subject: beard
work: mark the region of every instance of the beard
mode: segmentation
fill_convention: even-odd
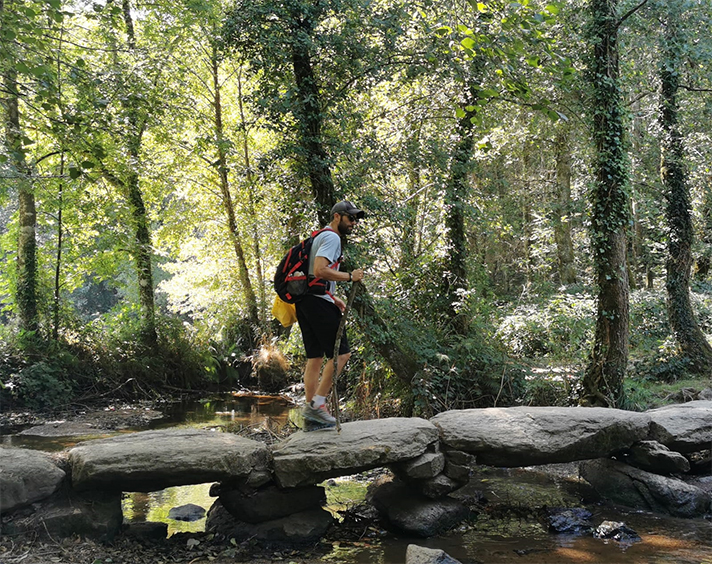
[[[342,217],[338,225],[338,230],[340,235],[349,235],[352,231],[354,227],[354,224],[350,224],[345,222],[343,217]]]

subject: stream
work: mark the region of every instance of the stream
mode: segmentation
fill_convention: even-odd
[[[428,539],[402,538],[368,526],[358,541],[332,542],[332,551],[322,559],[326,562],[357,564],[402,564],[407,545],[412,543],[443,550],[463,563],[580,564],[712,564],[712,522],[704,519],[679,519],[602,504],[586,483],[567,472],[548,469],[545,473],[536,468],[512,469],[477,467],[469,485],[454,494],[489,500],[479,514],[469,522],[446,534]],[[2,435],[3,445],[54,451],[70,448],[82,440],[141,430],[185,426],[201,428],[221,428],[226,431],[282,429],[299,411],[290,399],[279,396],[225,395],[206,400],[192,401],[167,405],[161,418],[152,419],[142,425],[112,432],[88,431],[82,436],[63,436],[59,422],[54,436],[36,436],[27,430]],[[209,496],[210,483],[170,488],[152,493],[126,492],[123,501],[124,518],[129,522],[154,521],[167,523],[169,533],[204,531],[206,517],[189,523],[168,518],[171,507],[194,504],[208,510],[215,499]],[[595,538],[590,534],[569,535],[553,534],[532,514],[531,507],[584,507],[593,513],[592,523],[595,527],[606,520],[622,522],[639,534],[641,541],[625,543]],[[338,519],[343,517],[337,512],[354,506],[364,500],[369,478],[362,475],[326,481],[327,507]]]

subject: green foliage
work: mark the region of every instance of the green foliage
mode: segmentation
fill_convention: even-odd
[[[11,401],[32,409],[49,409],[67,406],[72,400],[74,389],[74,382],[69,380],[67,368],[56,360],[39,362],[26,367],[11,376],[6,382],[2,383],[3,389],[3,395],[7,394]]]
[[[538,357],[547,356],[553,358],[564,359],[590,348],[594,326],[595,304],[592,296],[582,293],[560,293],[540,301],[518,305],[510,312],[504,312],[499,322],[496,335],[510,353],[517,357]]]
[[[150,388],[160,389],[163,385],[189,389],[199,384],[206,374],[207,370],[201,350],[207,350],[207,346],[193,340],[181,320],[173,317],[159,316],[156,321],[158,340],[154,346],[145,345],[141,337],[143,328],[139,310],[134,306],[115,310],[98,318],[87,325],[77,338],[82,347],[91,356],[91,363],[99,385],[108,387],[132,382],[128,390],[150,395]]]

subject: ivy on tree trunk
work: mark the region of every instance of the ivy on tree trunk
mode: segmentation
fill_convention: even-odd
[[[294,37],[290,44],[293,69],[297,90],[298,102],[294,112],[298,120],[299,137],[311,184],[313,195],[319,207],[319,217],[322,224],[330,222],[329,212],[336,202],[333,181],[328,156],[322,141],[322,117],[319,90],[313,69],[310,50],[315,24],[308,10],[300,10],[301,4],[295,2],[293,20],[295,22]]]
[[[707,373],[712,367],[712,349],[699,327],[691,304],[689,286],[692,262],[693,226],[691,214],[690,192],[684,162],[683,142],[678,123],[678,103],[679,75],[682,64],[678,15],[675,10],[676,3],[668,5],[667,17],[664,26],[664,39],[662,47],[663,59],[660,72],[661,100],[659,119],[662,132],[661,147],[661,175],[667,202],[666,215],[669,229],[666,286],[668,298],[668,314],[673,333],[683,353],[690,360],[691,368],[700,373]]]
[[[36,225],[37,215],[31,173],[27,163],[23,147],[19,105],[19,89],[16,71],[11,67],[4,71],[5,132],[11,167],[15,177],[18,196],[18,209],[19,221],[16,290],[15,301],[21,329],[28,332],[35,332],[39,326],[39,320],[37,304],[37,257]]]
[[[593,50],[589,66],[588,77],[592,99],[593,135],[595,146],[594,168],[595,180],[591,194],[592,214],[592,244],[598,290],[596,323],[593,349],[582,381],[581,404],[619,407],[623,399],[623,384],[628,358],[629,318],[629,289],[626,260],[626,230],[629,222],[628,167],[626,156],[623,97],[620,88],[619,72],[617,0],[591,0],[590,5],[591,15],[588,40]]]

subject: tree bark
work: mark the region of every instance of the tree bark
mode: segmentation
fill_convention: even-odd
[[[465,230],[465,212],[469,191],[469,175],[471,158],[474,146],[472,112],[466,112],[465,116],[459,119],[456,128],[457,140],[452,156],[446,190],[446,213],[445,222],[448,247],[447,260],[444,276],[447,289],[449,315],[458,334],[465,334],[469,325],[467,317],[458,310],[458,305],[463,299],[461,294],[468,286],[467,260],[468,252]]]
[[[618,29],[617,0],[592,0],[590,4],[591,12],[591,32],[590,41],[593,51],[589,73],[590,88],[592,93],[593,131],[596,152],[594,165],[595,183],[592,193],[592,242],[598,290],[597,311],[594,346],[582,382],[581,404],[620,407],[623,400],[623,380],[627,369],[629,328],[629,292],[626,257],[626,231],[629,219],[628,172],[626,157],[623,99],[620,89],[617,33]]]
[[[157,342],[155,318],[155,301],[152,271],[152,245],[147,215],[140,184],[139,168],[141,147],[143,134],[145,130],[145,119],[140,118],[136,99],[130,92],[124,103],[129,126],[126,135],[126,141],[129,159],[129,171],[124,184],[133,222],[135,245],[134,250],[137,272],[139,301],[141,306],[142,322],[142,338],[147,345],[152,346]],[[122,0],[123,15],[127,36],[127,45],[130,51],[135,51],[136,42],[129,0]]]
[[[253,289],[237,224],[233,202],[230,190],[230,186],[222,118],[221,89],[220,85],[217,47],[214,44],[211,59],[211,70],[213,81],[213,105],[215,124],[215,134],[218,157],[218,169],[223,208],[226,214],[228,224],[228,228],[238,262],[238,274],[246,299],[249,320],[255,327],[259,326],[259,316],[256,297]]]
[[[315,24],[305,10],[300,10],[300,4],[296,1],[293,8],[294,36],[291,42],[292,63],[297,87],[297,108],[294,112],[299,125],[299,137],[314,197],[319,207],[318,213],[321,225],[330,222],[330,210],[336,202],[334,185],[331,173],[329,158],[323,144],[322,133],[322,117],[319,91],[311,60],[310,46]]]
[[[692,264],[693,226],[691,214],[690,191],[684,163],[684,150],[678,123],[678,106],[679,74],[682,64],[677,16],[673,6],[669,7],[665,25],[663,57],[660,74],[661,90],[661,102],[659,120],[662,132],[661,149],[661,175],[667,202],[666,213],[669,231],[666,267],[666,286],[668,298],[668,314],[673,333],[683,353],[691,362],[691,368],[700,373],[708,373],[712,365],[712,349],[699,327],[691,303],[689,286]]]
[[[360,290],[357,294],[354,304],[359,314],[359,319],[363,332],[375,348],[388,364],[395,376],[407,386],[411,386],[414,378],[421,367],[417,361],[417,355],[403,340],[399,338],[377,313],[371,298],[364,285],[360,283]]]
[[[568,126],[564,125],[558,129],[555,141],[556,179],[556,204],[554,212],[554,235],[557,251],[559,279],[562,284],[575,284],[577,280],[574,258],[573,245],[571,230],[571,213],[572,209],[571,194],[571,182],[572,170],[570,144],[570,130]]]
[[[18,214],[19,220],[16,288],[15,295],[16,308],[20,329],[27,332],[36,332],[39,327],[39,319],[37,297],[36,221],[37,217],[35,199],[31,172],[27,164],[23,146],[19,102],[20,94],[14,65],[10,64],[3,74],[5,94],[3,101],[6,113],[5,122],[5,133],[10,165],[15,177],[18,196]]]
[[[257,278],[260,282],[259,286],[260,302],[260,317],[264,323],[264,331],[267,332],[266,311],[267,306],[264,280],[262,262],[263,258],[260,246],[260,239],[258,226],[257,222],[258,218],[255,209],[255,192],[257,188],[251,166],[251,162],[248,141],[248,128],[243,105],[241,70],[238,74],[238,99],[241,128],[243,132],[243,147],[244,161],[248,190],[248,203],[249,213],[253,223],[253,250],[256,261]]]

